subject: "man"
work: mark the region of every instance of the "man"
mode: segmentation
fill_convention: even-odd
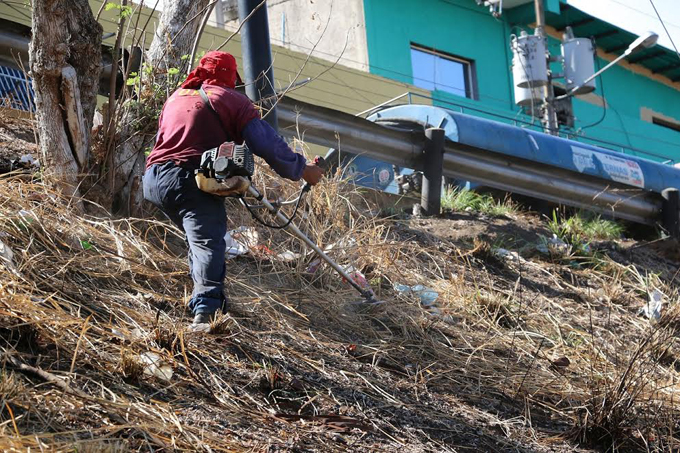
[[[194,316],[192,330],[209,331],[209,324],[218,310],[227,308],[223,290],[226,267],[225,262],[226,245],[224,238],[227,230],[224,200],[220,197],[201,191],[195,181],[194,172],[199,166],[202,153],[230,140],[240,144],[244,141],[253,153],[261,157],[282,177],[296,181],[302,178],[311,185],[317,184],[323,175],[323,169],[313,164],[308,164],[302,155],[294,153],[277,133],[264,121],[248,98],[234,90],[236,82],[240,82],[234,57],[226,52],[213,51],[207,53],[196,68],[166,102],[161,112],[156,144],[147,159],[143,181],[144,197],[158,207],[185,233],[189,247],[189,266],[194,285],[190,306]],[[213,110],[205,103],[198,90],[201,86],[206,92]]]

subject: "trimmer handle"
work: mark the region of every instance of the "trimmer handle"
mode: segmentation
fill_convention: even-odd
[[[326,162],[323,156],[316,156],[314,160],[314,163],[318,166],[319,166],[325,170],[326,168]]]
[[[321,168],[324,172],[327,171],[327,163],[325,159],[321,156],[316,156],[313,161],[315,165]],[[308,192],[311,188],[312,187],[309,183],[305,183],[304,187],[303,188],[303,192]]]

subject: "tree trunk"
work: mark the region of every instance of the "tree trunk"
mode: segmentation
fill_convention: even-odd
[[[202,13],[208,4],[208,0],[173,0],[169,2],[166,0],[163,12],[161,16],[160,23],[148,52],[148,61],[152,62],[159,71],[166,71],[170,68],[176,68],[180,70],[180,74],[187,74],[181,69],[187,59],[182,60],[182,56],[190,54],[193,43],[202,18]],[[188,19],[192,21],[187,24]]]
[[[152,147],[157,127],[155,118],[149,118],[148,111],[160,110],[167,97],[175,90],[180,76],[186,74],[187,59],[181,57],[189,54],[201,21],[201,14],[209,0],[166,0],[157,30],[146,57],[146,66],[153,69],[148,77],[144,76],[142,93],[139,102],[145,105],[145,109],[126,108],[119,129],[118,145],[114,157],[114,198],[113,209],[115,213],[137,216],[141,214],[143,197],[141,187],[141,177],[144,171],[145,151]]]
[[[87,0],[33,0],[33,34],[29,49],[31,74],[35,93],[36,115],[44,177],[68,196],[78,196],[79,174],[87,164],[91,125],[95,108],[101,65],[101,40],[102,28],[95,20]]]

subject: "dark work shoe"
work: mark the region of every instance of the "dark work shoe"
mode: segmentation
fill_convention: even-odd
[[[195,332],[210,332],[211,324],[214,320],[216,316],[216,313],[200,313],[196,314],[189,329]]]

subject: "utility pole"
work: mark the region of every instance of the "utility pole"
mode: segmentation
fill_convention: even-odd
[[[556,113],[554,106],[554,94],[551,82],[552,78],[549,70],[550,66],[550,60],[547,41],[545,33],[545,19],[544,0],[534,0],[537,29],[536,27],[536,33],[545,43],[548,72],[548,82],[543,88],[545,101],[543,107],[543,125],[546,132],[552,135],[558,135],[559,126]]]
[[[266,2],[262,5],[260,0],[238,0],[239,20],[244,23],[241,31],[244,81],[246,85],[246,93],[251,100],[255,102],[265,100],[261,105],[266,108],[275,105],[275,94],[268,21],[267,6]],[[265,119],[278,132],[278,122],[275,108],[271,108]],[[259,9],[253,13],[255,8]],[[248,17],[252,12],[252,16]]]

